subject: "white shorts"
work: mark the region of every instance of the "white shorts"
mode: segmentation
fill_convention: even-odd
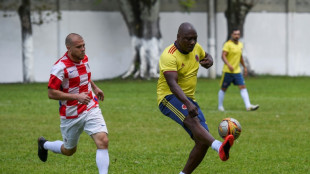
[[[78,118],[70,119],[61,119],[61,123],[60,126],[64,144],[65,149],[71,149],[77,146],[79,139],[80,136],[83,131],[83,130],[89,135],[91,135],[99,132],[103,132],[108,133],[106,124],[101,112],[101,110],[99,107],[95,107],[88,111],[83,112]]]

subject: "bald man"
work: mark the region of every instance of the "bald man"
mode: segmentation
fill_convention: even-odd
[[[38,138],[38,155],[41,161],[46,162],[49,150],[55,153],[71,156],[76,152],[79,138],[83,130],[92,137],[97,147],[96,156],[96,162],[100,174],[104,174],[108,173],[109,162],[108,145],[108,133],[105,121],[99,107],[99,100],[103,101],[104,97],[103,91],[95,85],[95,84],[91,79],[91,72],[88,62],[88,58],[85,54],[85,42],[80,34],[72,33],[66,37],[65,43],[67,48],[67,53],[55,63],[52,68],[48,85],[48,96],[50,99],[59,100],[60,107],[59,110],[61,124],[60,125],[63,141],[48,141],[43,137]]]
[[[180,174],[188,174],[193,172],[203,159],[210,145],[218,153],[221,160],[226,161],[229,157],[229,151],[234,141],[234,137],[230,135],[226,137],[223,143],[215,139],[209,132],[204,115],[194,97],[197,81],[197,73],[200,65],[207,69],[213,65],[213,60],[211,56],[203,50],[203,49],[197,42],[197,32],[191,23],[182,23],[179,27],[176,41],[165,49],[162,54],[159,61],[160,75],[157,86],[157,101],[161,112],[165,115],[173,120],[185,129],[195,143],[195,145],[190,153],[188,160]]]

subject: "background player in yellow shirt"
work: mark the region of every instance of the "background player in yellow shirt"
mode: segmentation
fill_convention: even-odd
[[[195,145],[190,154],[185,166],[180,174],[188,174],[193,172],[203,159],[207,151],[210,146],[219,153],[221,160],[226,161],[229,157],[229,151],[234,141],[234,137],[230,135],[226,137],[223,143],[215,139],[209,132],[204,115],[194,97],[197,81],[197,73],[199,68],[199,64],[205,68],[210,68],[213,64],[213,60],[211,56],[205,52],[197,42],[197,33],[193,26],[189,23],[182,23],[179,28],[176,41],[165,49],[162,54],[159,61],[160,75],[157,86],[158,105],[161,112],[172,119],[184,128],[194,141]]]
[[[240,63],[242,64],[244,71],[244,76],[247,76],[247,69],[244,63],[242,55],[243,44],[239,41],[240,37],[240,30],[238,29],[234,29],[231,35],[231,39],[227,41],[224,45],[222,52],[222,60],[224,61],[223,72],[220,85],[221,85],[221,88],[218,93],[218,110],[220,111],[224,111],[223,103],[224,99],[225,93],[231,83],[232,83],[239,86],[241,96],[245,104],[246,110],[251,111],[253,111],[259,108],[259,105],[251,105],[249,97],[248,92],[246,88],[244,79],[241,73]]]

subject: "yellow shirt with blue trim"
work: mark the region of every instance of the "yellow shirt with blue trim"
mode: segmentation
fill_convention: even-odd
[[[193,50],[193,51],[187,54],[183,54],[178,50],[174,44],[172,44],[165,49],[160,57],[159,64],[160,75],[158,80],[157,87],[157,100],[158,106],[165,96],[172,94],[164,76],[164,72],[175,71],[178,73],[178,84],[181,88],[187,97],[192,98],[195,102],[195,98],[194,96],[196,88],[197,80],[197,75],[199,67],[199,61],[205,57],[205,52],[201,46],[197,42]]]
[[[240,65],[241,55],[242,57],[243,42],[242,44],[239,40],[237,45],[232,40],[228,40],[224,45],[222,51],[228,52],[226,57],[229,64],[235,69],[232,71],[231,72],[226,64],[224,64],[222,72],[234,73],[240,73],[241,71]]]

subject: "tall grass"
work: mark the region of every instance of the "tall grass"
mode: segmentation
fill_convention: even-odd
[[[216,139],[220,139],[217,131],[217,127],[222,118],[229,117],[235,118],[242,124],[242,134],[231,150],[230,159],[226,162],[222,162],[214,151],[210,149],[205,158],[194,173],[200,174],[209,173],[239,173],[243,174],[256,173],[310,173],[310,114],[310,77],[270,77],[266,76],[246,79],[246,83],[252,104],[260,104],[259,110],[252,112],[246,112],[237,87],[231,86],[226,94],[224,104],[226,112],[217,112],[217,95],[219,87],[219,80],[199,79],[197,88],[196,97],[205,116],[211,133]],[[109,130],[110,174],[168,174],[179,173],[183,168],[189,154],[194,144],[185,131],[171,120],[160,113],[156,101],[156,80],[147,81],[135,80],[109,80],[95,82],[105,92],[105,101],[100,103],[101,108]],[[84,132],[81,136],[76,154],[70,157],[60,155],[49,152],[48,160],[44,163],[37,158],[37,137],[43,136],[50,140],[62,140],[59,125],[58,102],[47,98],[47,83],[40,84],[0,84],[0,173],[8,174],[23,173],[66,173],[93,174],[98,173],[95,161],[96,148],[91,138]]]

